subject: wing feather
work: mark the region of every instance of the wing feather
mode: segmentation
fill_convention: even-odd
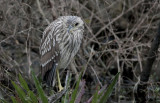
[[[46,29],[43,34],[43,36],[41,42],[40,50],[41,58],[41,74],[43,78],[47,72],[50,71],[51,71],[52,68],[57,64],[58,64],[60,58],[59,51],[59,44],[56,37],[58,32],[58,27],[56,27],[60,25],[57,24],[56,26],[55,24],[54,22],[50,24]]]

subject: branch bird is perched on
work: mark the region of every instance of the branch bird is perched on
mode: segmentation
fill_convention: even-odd
[[[84,25],[84,24],[80,17],[74,16],[63,16],[61,17],[60,17],[54,21],[47,27],[43,33],[43,36],[41,40],[40,52],[41,58],[41,72],[43,79],[47,84],[49,86],[54,86],[55,82],[54,81],[55,76],[55,72],[57,72],[58,84],[60,92],[63,89],[60,82],[58,69],[62,69],[61,68],[65,69],[69,64],[78,51],[83,37]]]

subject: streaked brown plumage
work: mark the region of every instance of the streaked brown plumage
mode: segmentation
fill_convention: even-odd
[[[80,46],[82,40],[83,34],[84,25],[83,22],[80,17],[74,16],[62,16],[51,23],[45,30],[43,34],[43,36],[41,40],[40,52],[41,56],[41,73],[43,77],[43,80],[50,86],[54,85],[53,80],[54,82],[55,70],[58,68],[63,68],[65,69],[71,61],[77,52]]]

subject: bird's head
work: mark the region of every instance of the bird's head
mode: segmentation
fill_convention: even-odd
[[[84,23],[80,17],[76,16],[64,16],[64,19],[62,16],[63,20],[64,23],[62,24],[64,24],[65,28],[66,29],[68,33],[73,34],[78,34],[75,32],[82,32],[84,28]]]

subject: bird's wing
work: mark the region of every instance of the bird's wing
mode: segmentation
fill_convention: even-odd
[[[54,25],[50,24],[46,29],[43,34],[43,36],[41,42],[40,50],[41,58],[41,72],[43,79],[45,75],[49,77],[46,78],[53,78],[54,74],[52,73],[55,73],[56,65],[58,65],[59,59],[60,59],[59,50],[59,44],[56,39],[58,38],[56,38],[58,31],[58,27],[57,29]],[[49,80],[51,82],[52,80],[53,79]]]

